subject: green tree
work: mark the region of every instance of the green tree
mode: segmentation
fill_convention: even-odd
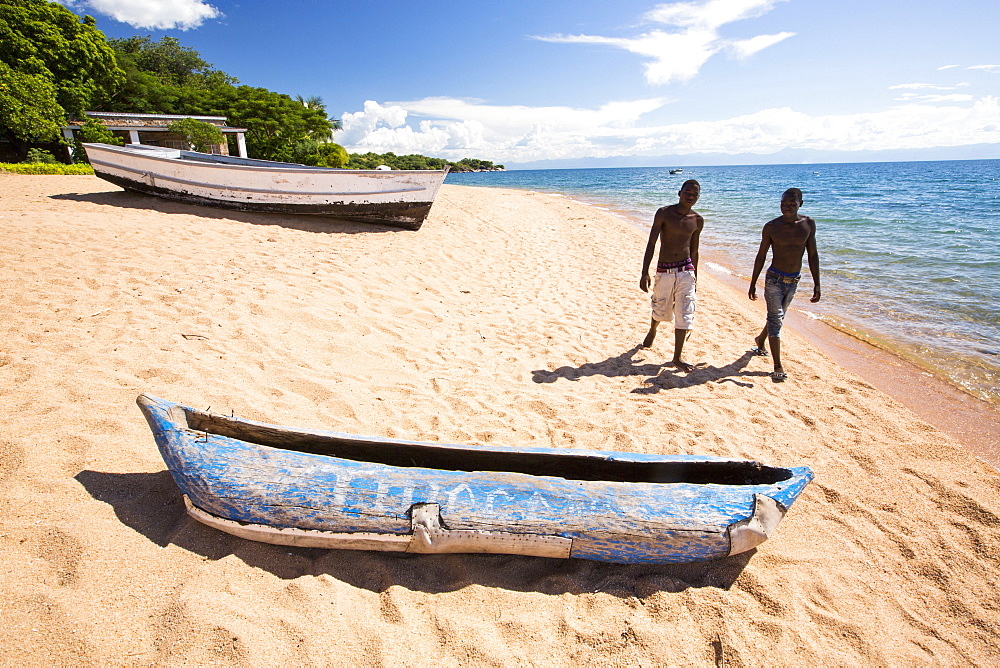
[[[295,99],[306,107],[310,109],[318,111],[326,115],[326,107],[325,103],[320,96],[312,96],[308,98],[304,98],[298,94]],[[332,131],[340,130],[344,127],[341,119],[328,118]]]
[[[36,148],[31,148],[28,152],[27,156],[24,162],[39,164],[59,164],[59,161],[48,151]]]
[[[0,134],[12,141],[17,149],[26,154],[28,140],[54,141],[59,138],[58,130],[67,115],[80,117],[85,109],[107,98],[124,81],[124,74],[116,65],[114,52],[91,17],[80,18],[60,4],[46,0],[0,0],[0,61],[5,67],[0,73],[3,84],[4,112],[0,125]]]
[[[436,170],[450,167],[452,171],[461,172],[480,170],[503,169],[503,165],[496,165],[489,161],[471,158],[465,158],[455,163],[439,158],[433,158],[417,154],[398,156],[392,152],[381,154],[371,152],[363,154],[350,154],[349,159],[346,166],[351,169],[374,169],[380,165],[387,165],[393,169],[412,170]]]
[[[101,143],[120,146],[124,144],[124,140],[119,137],[115,137],[111,130],[107,128],[104,124],[92,118],[88,118],[76,133],[76,137],[73,148],[73,157],[75,162],[80,163],[89,163],[83,143]]]
[[[208,152],[211,146],[224,143],[225,139],[221,130],[215,125],[189,117],[172,123],[167,127],[170,132],[182,135],[189,144],[194,147],[194,151]]]
[[[125,74],[125,82],[102,110],[149,113],[201,114],[216,106],[211,102],[240,82],[236,78],[214,68],[192,49],[182,46],[176,38],[166,36],[155,42],[148,36],[134,36],[127,38],[108,40],[115,51],[117,61]]]
[[[343,158],[335,147],[319,150],[301,148],[303,142],[329,142],[333,129],[341,127],[340,120],[327,118],[325,105],[320,97],[296,98],[264,89],[240,85],[237,79],[212,67],[194,50],[183,46],[176,38],[166,37],[154,42],[150,37],[136,36],[130,38],[110,40],[125,76],[125,82],[114,96],[95,110],[190,115],[226,116],[230,124],[246,128],[247,151],[251,157],[292,162],[302,155],[310,156],[311,164],[334,163]]]
[[[320,141],[313,139],[305,139],[294,143],[291,161],[312,166],[339,168],[345,167],[348,163],[349,157],[346,150],[340,145],[330,142]]]
[[[150,36],[134,36],[126,38],[108,40],[120,60],[130,60],[135,67],[144,72],[155,74],[165,83],[175,86],[184,86],[192,82],[199,73],[211,70],[210,64],[203,60],[197,52],[190,48],[182,46],[177,38],[166,36],[156,43]]]
[[[266,89],[241,86],[235,89],[235,98],[231,100],[226,114],[233,125],[245,127],[248,152],[255,157],[283,161],[294,161],[295,143],[307,139],[324,139],[331,134],[331,125],[324,112],[309,108],[286,95],[273,92]]]
[[[4,62],[0,61],[0,133],[11,141],[24,145],[24,152],[27,151],[26,141],[34,138],[51,139],[58,137],[60,125],[64,112],[56,100],[56,87],[46,76],[17,72]]]

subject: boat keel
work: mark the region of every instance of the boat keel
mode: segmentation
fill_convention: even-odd
[[[461,553],[489,553],[558,558],[569,558],[573,542],[571,538],[495,531],[463,530],[450,530],[442,527],[439,504],[417,503],[411,507],[411,534],[383,534],[371,532],[342,533],[292,528],[278,528],[264,525],[238,522],[219,517],[194,506],[185,494],[184,499],[188,514],[203,524],[241,538],[278,545],[330,549],[346,549],[403,552],[422,554]]]

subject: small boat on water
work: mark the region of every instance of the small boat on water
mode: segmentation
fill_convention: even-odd
[[[284,427],[202,411],[143,394],[137,398],[166,465],[184,497],[188,513],[200,522],[238,537],[280,545],[422,553],[499,553],[631,563],[660,563],[711,560],[750,550],[767,539],[813,475],[809,467],[774,468],[752,461],[688,455],[665,456],[606,451],[441,444]]]
[[[682,174],[684,170],[680,168],[676,169],[671,169],[670,168],[669,173],[673,175],[679,174]]]
[[[245,211],[318,215],[353,221],[383,224],[415,230],[419,228],[428,214],[448,170],[362,170],[325,168],[188,151],[138,144],[119,146],[85,142],[84,147],[96,176],[129,190],[189,203]]]

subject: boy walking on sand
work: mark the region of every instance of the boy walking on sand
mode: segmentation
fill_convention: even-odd
[[[696,280],[700,234],[704,224],[702,216],[691,209],[700,197],[700,184],[693,179],[684,182],[678,194],[679,203],[657,209],[643,260],[640,288],[646,293],[650,285],[649,269],[657,240],[660,244],[656,275],[653,285],[651,326],[641,346],[647,348],[652,345],[660,321],[675,321],[675,344],[672,364],[687,373],[695,367],[681,360],[684,342],[694,320],[695,310]]]
[[[790,188],[783,193],[780,206],[782,215],[765,224],[762,231],[762,239],[755,261],[748,294],[750,300],[757,300],[756,283],[764,264],[769,247],[772,252],[772,262],[766,273],[764,295],[767,308],[766,325],[755,339],[756,346],[751,350],[755,355],[766,356],[765,339],[773,359],[772,379],[776,382],[784,381],[787,377],[780,360],[780,332],[784,316],[795,294],[800,276],[803,253],[808,251],[808,263],[814,287],[811,303],[817,303],[821,297],[819,260],[815,237],[816,228],[814,220],[807,216],[799,215],[798,211],[803,202],[801,189]]]

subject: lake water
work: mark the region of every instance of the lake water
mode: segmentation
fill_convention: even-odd
[[[799,187],[805,195],[801,213],[816,219],[824,298],[815,306],[808,302],[812,282],[804,265],[802,288],[793,307],[814,314],[851,333],[907,357],[978,396],[1000,405],[1000,177],[1000,160],[969,161],[689,167],[674,176],[665,168],[562,169],[449,174],[446,183],[525,189],[566,195],[615,211],[647,230],[657,207],[676,202],[679,186],[687,178],[699,180],[703,192],[696,208],[706,219],[701,241],[703,260],[717,263],[738,276],[750,276],[763,223],[779,215],[780,194],[788,187]]]

